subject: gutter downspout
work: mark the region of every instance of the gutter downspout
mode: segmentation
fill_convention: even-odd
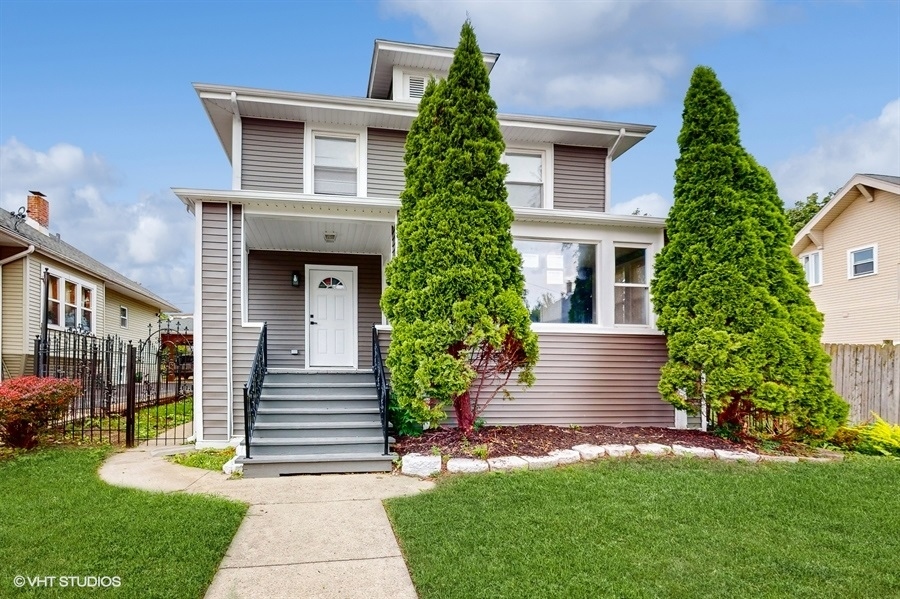
[[[624,136],[625,136],[626,132],[625,128],[620,128],[618,137],[609,151],[609,155],[613,160],[615,157],[615,152],[617,148]]]
[[[35,246],[30,244],[27,249],[21,252],[7,258],[0,260],[0,267],[1,267],[33,253],[35,250]]]
[[[626,133],[625,127],[619,129],[618,137],[607,153],[605,162],[604,183],[604,191],[605,195],[604,204],[604,212],[607,212],[611,203],[611,163],[614,158],[616,150]]]
[[[31,243],[27,249],[4,259],[0,260],[0,281],[2,281],[2,267],[13,262],[32,254],[35,250],[35,246]],[[5,374],[5,364],[0,369],[0,378],[4,379],[8,377]],[[0,312],[2,312],[2,298],[0,298]],[[2,325],[0,325],[0,334],[2,334]],[[0,359],[0,363],[2,363],[2,359]],[[27,353],[27,348],[25,350]]]

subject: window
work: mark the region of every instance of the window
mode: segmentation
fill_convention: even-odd
[[[855,249],[848,250],[848,279],[856,278],[864,276],[877,274],[876,262],[877,260],[877,246],[873,245]]]
[[[126,307],[120,305],[120,326],[127,329],[128,323],[128,311]]]
[[[357,141],[356,137],[345,137],[333,135],[318,135],[314,136],[314,150],[313,189],[315,194],[322,194],[352,196],[357,196],[357,164],[358,160]]]
[[[808,254],[802,255],[800,259],[803,266],[807,282],[811,286],[820,285],[822,282],[821,251],[817,251]]]
[[[504,162],[509,165],[509,173],[506,180],[506,185],[508,192],[508,203],[512,206],[543,208],[543,154],[539,152],[507,152],[504,157]]]
[[[525,300],[533,322],[542,323],[596,323],[594,283],[597,245],[592,244],[523,240],[515,240],[514,245],[522,256],[526,288]]]
[[[615,324],[638,325],[648,325],[649,305],[649,292],[647,280],[646,257],[646,248],[615,247],[615,280],[614,284],[615,306]]]
[[[319,282],[317,287],[321,289],[344,289],[344,285],[342,281],[335,277],[327,277]]]
[[[49,295],[47,305],[47,323],[51,326],[88,332],[94,332],[94,309],[93,300],[95,291],[93,287],[76,280],[68,279],[58,275],[49,274]]]

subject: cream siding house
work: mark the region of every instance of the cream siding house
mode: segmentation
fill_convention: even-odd
[[[43,276],[46,270],[50,278],[48,309],[48,328],[52,330],[76,329],[96,336],[117,335],[126,340],[140,341],[149,335],[149,325],[157,323],[158,313],[178,311],[171,303],[49,233],[49,203],[42,195],[32,194],[28,199],[28,216],[17,217],[5,211],[0,211],[0,351],[3,379],[34,373],[34,341],[40,334],[42,323],[42,308],[45,304]]]
[[[900,344],[900,177],[857,173],[795,237],[792,249],[805,268],[812,298],[825,319],[823,343],[878,344],[887,341]]]
[[[265,461],[286,463],[311,449],[288,441],[313,425],[294,421],[271,433],[275,421],[287,422],[296,410],[272,408],[276,389],[299,397],[301,388],[319,388],[313,375],[349,372],[372,378],[373,324],[379,347],[389,348],[390,328],[379,308],[385,269],[396,247],[395,227],[404,181],[404,145],[427,76],[444,77],[452,60],[453,49],[376,40],[366,97],[341,97],[202,84],[194,86],[234,171],[229,189],[174,189],[196,218],[195,409],[199,444],[216,446],[245,436],[243,389],[266,322],[268,367],[260,413],[261,433],[252,433],[251,448],[258,445]],[[515,401],[495,401],[484,415],[489,424],[545,423],[674,426],[675,410],[657,394],[658,370],[666,358],[665,339],[656,327],[648,290],[655,256],[663,244],[664,219],[610,214],[612,162],[652,132],[652,126],[600,121],[499,114],[510,172],[507,182],[515,217],[512,231],[523,260],[528,305],[541,343],[536,386],[525,392],[513,390]],[[485,67],[492,69],[499,55],[484,53]],[[318,433],[315,443],[328,444],[333,434]],[[298,468],[269,470],[277,474],[310,471]],[[272,448],[293,446],[293,457]],[[325,410],[319,417],[332,418],[335,412]],[[347,446],[329,452],[355,452]]]

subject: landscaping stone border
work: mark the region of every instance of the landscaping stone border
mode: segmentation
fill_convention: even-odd
[[[616,458],[626,458],[634,456],[669,456],[737,462],[831,463],[843,460],[843,454],[829,451],[821,451],[815,456],[790,456],[758,454],[746,451],[713,450],[708,448],[687,446],[676,444],[672,446],[654,443],[634,445],[578,445],[569,450],[555,450],[544,456],[503,456],[484,460],[471,458],[450,458],[445,469],[451,473],[472,473],[494,471],[529,470],[539,470],[582,461],[591,461],[605,457]],[[401,474],[425,478],[441,474],[442,457],[411,453],[402,457]]]

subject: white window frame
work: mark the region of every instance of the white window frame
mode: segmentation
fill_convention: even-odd
[[[847,252],[847,273],[848,279],[858,279],[871,276],[878,274],[878,249],[877,244],[873,243],[849,249]],[[853,257],[854,253],[868,249],[872,249],[873,255],[872,261],[873,267],[873,272],[855,275],[853,271],[854,262]]]
[[[90,311],[92,315],[91,322],[90,334],[95,334],[97,330],[97,321],[99,314],[99,300],[97,290],[97,286],[85,280],[57,270],[49,268],[48,272],[50,276],[57,278],[60,289],[58,289],[59,305],[59,320],[61,324],[55,325],[48,322],[48,329],[61,331],[74,330],[80,330],[77,326],[73,329],[65,326],[65,282],[76,284],[76,323],[81,322],[83,307],[80,300],[82,296],[82,289],[91,290],[92,304]],[[47,286],[42,284],[41,296],[42,300],[41,306],[49,305],[45,295]]]
[[[610,275],[612,280],[613,300],[613,314],[612,323],[615,328],[628,329],[647,329],[653,327],[653,308],[650,293],[650,282],[652,278],[652,258],[649,245],[638,243],[623,243],[613,242],[613,258],[612,271]],[[641,288],[646,289],[645,302],[646,323],[615,323],[616,313],[615,293],[618,288]],[[641,284],[637,283],[620,283],[616,281],[615,250],[620,249],[644,250],[645,283]]]
[[[600,295],[602,287],[600,282],[601,276],[602,253],[601,248],[604,242],[602,240],[583,237],[563,237],[545,236],[513,233],[513,241],[560,243],[569,243],[583,245],[591,245],[595,247],[595,264],[593,298],[594,323],[553,323],[531,322],[530,327],[537,332],[595,332],[601,329],[601,302]]]
[[[306,127],[304,133],[304,189],[307,195],[319,195],[323,197],[350,198],[354,197],[363,198],[367,197],[367,168],[366,164],[367,152],[367,130],[364,128],[333,125],[319,127],[313,124]],[[315,194],[314,190],[315,152],[315,140],[317,136],[350,139],[355,140],[357,149],[357,192],[355,196],[331,196],[324,194]]]
[[[552,149],[552,145],[511,145],[506,147],[505,151],[501,157],[502,162],[506,163],[506,154],[534,155],[540,155],[542,162],[541,168],[542,176],[542,190],[541,205],[538,209],[553,209],[553,203],[552,185],[553,179],[552,166],[553,162]],[[510,205],[514,210],[519,209],[537,209],[532,207]],[[510,182],[506,178],[505,183]]]
[[[421,97],[414,97],[410,95],[410,77],[419,77],[424,80],[423,93],[427,87],[429,80],[433,78],[437,81],[446,80],[447,73],[439,73],[421,69],[407,68],[399,66],[394,66],[392,73],[392,99],[406,102],[417,103],[421,100]]]
[[[821,286],[823,282],[823,263],[822,265],[823,256],[821,250],[816,250],[799,255],[799,259],[803,267],[806,279],[809,287]],[[817,275],[818,282],[812,282],[809,276],[809,272],[807,269],[807,264],[813,255],[818,255],[818,260],[817,262],[818,268],[816,273]]]
[[[120,306],[120,328],[128,328],[128,308],[125,306]]]

